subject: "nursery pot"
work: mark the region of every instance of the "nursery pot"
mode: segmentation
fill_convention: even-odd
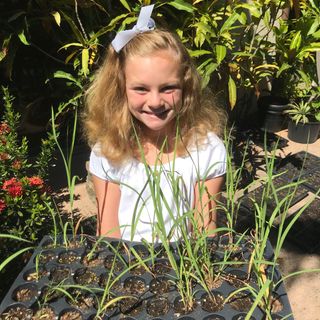
[[[293,141],[295,142],[307,144],[308,143],[312,143],[316,141],[318,139],[320,130],[320,122],[311,122],[303,124],[303,123],[298,122],[298,124],[297,125],[294,121],[290,120],[288,124],[288,138]]]
[[[260,97],[257,103],[258,111],[258,116],[261,129],[268,132],[277,132],[282,130],[286,128],[287,124],[287,118],[284,112],[288,107],[289,101],[285,98],[273,96],[264,96]]]

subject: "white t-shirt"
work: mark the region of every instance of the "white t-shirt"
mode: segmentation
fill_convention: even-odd
[[[105,157],[99,154],[99,149],[96,145],[92,151],[90,157],[89,171],[94,175],[104,180],[118,183],[121,191],[119,210],[119,221],[123,240],[140,241],[144,239],[149,242],[162,241],[156,236],[159,226],[164,226],[166,234],[174,241],[178,235],[177,224],[181,225],[181,216],[187,212],[192,213],[194,198],[194,187],[197,182],[206,180],[226,174],[226,152],[223,142],[213,133],[209,133],[206,140],[201,145],[188,148],[188,155],[176,158],[170,162],[149,166],[135,159],[127,162],[119,167],[112,166]]]

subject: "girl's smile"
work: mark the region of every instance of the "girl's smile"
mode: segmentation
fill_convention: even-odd
[[[132,56],[127,59],[125,67],[126,91],[128,107],[132,115],[144,125],[145,133],[149,135],[159,134],[167,135],[174,132],[174,124],[173,119],[175,118],[177,109],[181,106],[182,90],[181,77],[179,64],[173,52],[167,50],[163,50],[156,53],[145,56]]]

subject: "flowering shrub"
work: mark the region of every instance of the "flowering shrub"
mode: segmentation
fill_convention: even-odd
[[[37,240],[39,236],[43,236],[46,220],[51,219],[51,215],[48,206],[51,206],[51,199],[44,180],[46,171],[54,143],[50,139],[43,141],[42,149],[36,161],[31,163],[28,158],[28,145],[27,140],[24,136],[21,140],[17,134],[17,130],[19,119],[19,115],[13,111],[12,104],[13,98],[9,95],[8,90],[3,88],[5,109],[2,121],[0,123],[0,233],[5,234],[12,234],[32,241]]]

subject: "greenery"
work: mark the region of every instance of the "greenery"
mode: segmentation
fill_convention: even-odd
[[[0,64],[4,101],[0,126],[0,222],[1,226],[0,261],[1,283],[11,284],[6,272],[18,273],[29,256],[24,257],[15,265],[17,270],[8,269],[8,264],[21,254],[25,255],[44,234],[51,233],[56,245],[61,234],[66,248],[72,248],[72,241],[80,231],[81,221],[75,219],[73,210],[74,190],[77,177],[71,177],[72,154],[76,137],[77,115],[82,107],[82,95],[104,53],[106,46],[118,30],[131,27],[135,22],[141,6],[151,4],[150,0],[74,1],[14,1],[4,1],[0,5],[1,47]],[[319,1],[301,2],[301,13],[294,12],[286,0],[256,1],[169,0],[155,2],[156,8],[154,15],[157,25],[167,27],[177,32],[193,57],[204,80],[203,86],[208,86],[225,101],[230,113],[241,99],[240,92],[252,92],[257,96],[265,89],[295,99],[287,113],[297,122],[320,121],[315,53],[320,50]],[[226,189],[226,202],[220,201],[218,207],[227,218],[226,225],[217,229],[216,234],[228,236],[227,250],[221,263],[212,263],[206,234],[198,231],[192,208],[180,216],[173,228],[182,235],[184,246],[173,255],[162,224],[160,208],[156,213],[159,222],[154,230],[162,240],[164,249],[174,273],[170,281],[176,285],[186,309],[192,309],[194,292],[192,282],[197,281],[209,295],[225,267],[237,263],[232,258],[240,242],[247,241],[254,247],[249,270],[257,279],[257,287],[252,287],[246,282],[242,290],[249,290],[256,299],[249,313],[258,305],[265,311],[267,318],[272,318],[273,290],[283,279],[278,282],[265,277],[267,267],[273,273],[278,265],[280,250],[292,225],[285,225],[288,209],[300,182],[294,182],[283,188],[288,192],[282,200],[277,196],[281,191],[273,185],[274,154],[266,158],[266,177],[260,178],[266,185],[262,202],[254,202],[254,227],[240,235],[234,230],[238,220],[237,194],[244,171],[253,172],[247,167],[250,144],[235,146],[243,157],[237,167],[233,162],[232,145],[232,132],[226,139],[228,154]],[[47,185],[47,175],[54,145],[58,147],[65,166],[71,205],[70,219],[65,220],[57,213]],[[47,118],[44,127],[54,131],[41,141],[41,149],[35,160],[29,159],[27,138],[19,135],[21,115],[31,110]],[[127,268],[115,279],[108,275],[104,288],[99,292],[103,298],[98,307],[100,315],[121,298],[113,297],[111,288],[126,271],[141,266],[151,272],[150,265],[157,257],[154,244],[148,245],[151,261],[143,259],[134,251],[135,262],[122,261]],[[71,118],[74,122],[70,155],[64,154],[58,139],[60,128]],[[267,261],[263,255],[266,243],[275,221],[280,221],[273,261]],[[159,189],[159,172],[153,172],[146,164],[153,202],[165,201],[164,193]],[[172,189],[179,198],[179,181],[175,181],[174,172],[166,172],[173,185]],[[72,298],[67,286],[63,283],[52,286],[51,290],[57,290]],[[276,203],[273,213],[268,213],[268,199],[272,194]],[[184,227],[187,221],[193,223],[195,232],[192,238]],[[87,256],[94,256],[98,247],[105,241],[101,237]],[[288,19],[280,18],[287,9],[291,10]],[[296,214],[294,221],[298,219],[307,205]],[[247,182],[243,190],[248,190],[254,185]],[[115,257],[119,257],[118,248],[115,248]],[[277,78],[280,85],[271,84]],[[16,97],[14,105],[10,91]],[[206,192],[201,185],[199,192]],[[159,164],[156,169],[163,170]]]
[[[289,116],[297,125],[300,121],[300,123],[305,124],[311,122],[320,122],[320,105],[319,96],[313,96],[307,100],[301,99],[290,104],[289,105],[289,109],[285,111]]]

